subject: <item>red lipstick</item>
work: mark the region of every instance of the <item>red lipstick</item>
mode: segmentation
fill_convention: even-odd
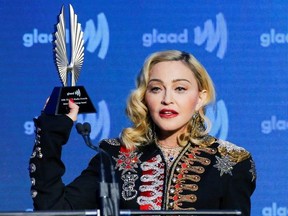
[[[174,110],[170,109],[163,109],[161,110],[160,110],[159,114],[161,118],[173,118],[177,116],[178,114],[179,113]]]

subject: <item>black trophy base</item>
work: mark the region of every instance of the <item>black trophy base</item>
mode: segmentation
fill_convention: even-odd
[[[44,109],[44,113],[52,115],[56,115],[65,114],[69,113],[69,107],[68,105],[69,99],[73,99],[75,104],[76,103],[79,107],[79,113],[93,113],[97,112],[89,97],[84,87],[82,86],[74,86],[70,87],[55,87],[52,92],[50,96],[49,100]]]

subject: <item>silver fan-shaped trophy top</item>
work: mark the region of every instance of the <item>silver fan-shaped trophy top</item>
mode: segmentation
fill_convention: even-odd
[[[71,82],[71,86],[75,86],[80,74],[81,69],[83,64],[84,56],[84,47],[83,32],[81,29],[81,24],[77,22],[77,16],[74,12],[73,7],[69,4],[70,12],[70,34],[71,54],[71,58],[69,63],[68,61],[66,45],[66,32],[64,16],[64,6],[62,7],[61,12],[59,16],[59,21],[56,26],[55,39],[54,43],[55,45],[54,49],[55,53],[56,66],[63,86],[68,86],[68,78],[71,77],[70,84]]]

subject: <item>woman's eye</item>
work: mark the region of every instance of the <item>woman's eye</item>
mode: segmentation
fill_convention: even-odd
[[[156,93],[160,91],[162,89],[159,87],[151,87],[150,90],[151,92]]]
[[[179,92],[182,92],[186,90],[186,88],[182,87],[176,87],[176,89],[175,90]]]
[[[153,92],[157,92],[161,90],[159,87],[152,87],[151,90]]]

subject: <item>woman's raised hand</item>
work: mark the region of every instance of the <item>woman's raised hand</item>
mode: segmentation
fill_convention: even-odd
[[[74,103],[73,99],[70,98],[68,103],[69,109],[70,107],[70,112],[67,114],[65,114],[75,122],[77,120],[77,116],[79,111],[79,106],[75,103]]]

